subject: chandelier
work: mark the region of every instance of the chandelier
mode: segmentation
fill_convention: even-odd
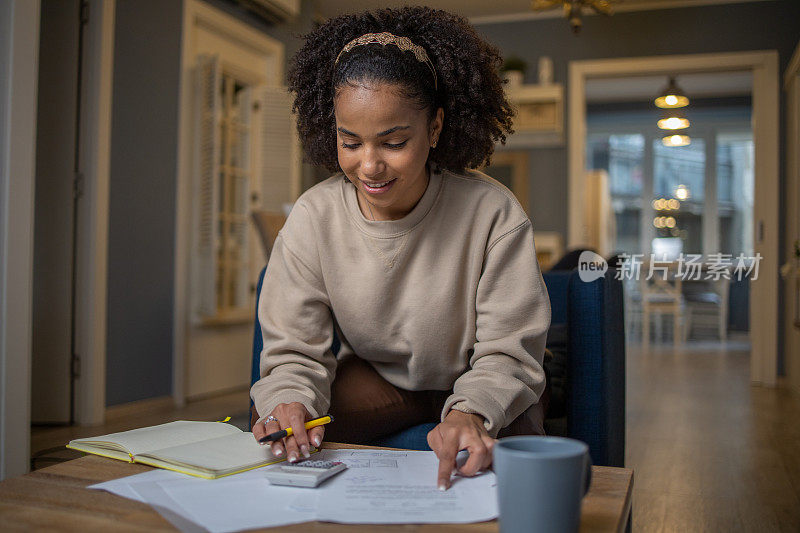
[[[607,15],[612,15],[612,2],[616,0],[532,0],[531,5],[531,9],[535,11],[542,11],[552,9],[563,5],[564,16],[568,19],[574,33],[578,33],[582,26],[582,10],[585,8],[591,8],[595,13]]]

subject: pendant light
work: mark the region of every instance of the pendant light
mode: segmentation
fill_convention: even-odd
[[[691,144],[691,138],[687,135],[675,134],[673,135],[669,135],[662,138],[662,144],[669,147],[676,147],[687,146]]]
[[[679,108],[686,107],[689,103],[689,99],[678,86],[673,75],[671,76],[667,85],[661,92],[654,102],[656,106],[666,110],[657,124],[660,129],[674,132],[680,130],[685,130],[690,126],[690,122]],[[691,139],[687,132],[683,131],[680,133],[672,133],[667,135],[662,138],[662,145],[669,147],[676,147],[687,146],[691,144]]]
[[[667,130],[679,130],[688,128],[690,125],[690,121],[678,110],[665,113],[661,119],[659,120],[657,124],[660,129]]]
[[[689,104],[689,99],[685,96],[683,92],[677,85],[675,81],[675,77],[670,77],[668,85],[661,91],[659,96],[655,99],[655,105],[660,108],[668,109],[684,107]]]

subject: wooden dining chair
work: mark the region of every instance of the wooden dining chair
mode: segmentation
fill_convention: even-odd
[[[657,316],[660,320],[663,315],[672,315],[673,331],[673,341],[675,346],[682,344],[686,337],[690,321],[689,310],[685,302],[682,292],[682,278],[676,274],[672,268],[666,267],[661,271],[641,278],[642,346],[649,347],[651,318]],[[658,333],[660,333],[660,321],[659,323]]]
[[[271,253],[272,248],[280,230],[283,226],[286,220],[286,216],[282,213],[278,212],[260,210],[251,212],[251,218],[261,239],[265,255],[265,260],[268,261]]]

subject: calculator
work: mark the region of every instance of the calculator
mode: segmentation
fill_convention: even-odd
[[[347,466],[341,462],[320,460],[306,460],[295,463],[284,463],[278,466],[265,470],[264,474],[271,484],[301,487],[316,487],[325,480],[345,470]]]

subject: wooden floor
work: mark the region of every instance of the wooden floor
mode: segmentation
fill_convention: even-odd
[[[636,532],[727,531],[800,531],[800,399],[785,390],[754,387],[749,384],[749,351],[746,344],[733,344],[725,349],[714,343],[695,343],[678,352],[669,346],[644,351],[629,346],[627,361],[627,429],[626,466],[634,468],[633,525]]]
[[[694,343],[678,352],[669,345],[644,352],[634,346],[628,347],[627,382],[627,442],[626,465],[635,469],[633,513],[634,532],[729,531],[800,531],[800,399],[784,390],[752,387],[749,382],[749,352],[745,343],[729,343],[725,349],[714,343]],[[75,457],[81,454],[60,447],[72,438],[102,434],[176,419],[217,420],[230,415],[240,427],[246,424],[247,390],[243,390],[193,403],[178,411],[166,405],[144,405],[131,414],[111,420],[104,426],[89,428],[36,428],[32,433],[33,453],[44,451],[44,458],[36,461],[35,467],[49,466],[51,459]],[[58,452],[45,450],[58,446]]]

